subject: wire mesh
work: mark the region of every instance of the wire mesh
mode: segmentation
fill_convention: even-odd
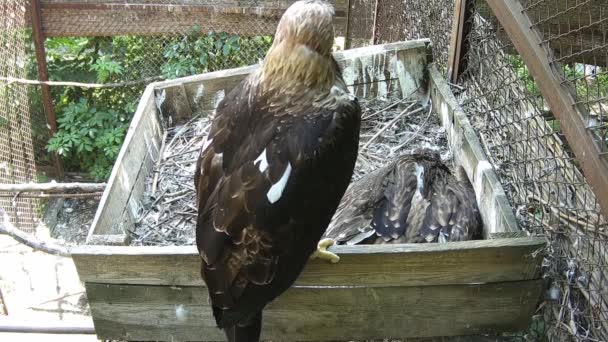
[[[548,289],[533,325],[525,334],[527,340],[578,341],[608,341],[608,296],[606,275],[608,263],[606,219],[600,215],[600,208],[561,130],[560,124],[541,95],[536,82],[485,1],[476,0],[468,24],[471,28],[463,63],[465,68],[454,91],[477,131],[488,156],[510,200],[521,228],[531,234],[545,236],[548,242],[547,255],[543,267]],[[600,0],[526,0],[521,2],[546,44],[554,51],[551,62],[573,93],[590,130],[596,132],[597,143],[605,154],[607,124],[608,58],[607,42],[608,32],[608,5]],[[451,35],[454,0],[415,1],[411,0],[367,1],[378,4],[371,38],[379,43],[420,38],[432,39],[435,60],[445,76]],[[360,11],[350,9],[357,16]]]
[[[372,45],[372,39],[374,31],[376,16],[376,5],[377,1],[373,0],[349,0],[350,6],[348,20],[348,30],[345,44],[347,48],[354,48]]]
[[[551,61],[556,67],[564,83],[569,86],[585,117],[588,129],[592,131],[602,154],[608,158],[608,69],[608,6],[605,1],[597,0],[524,0],[522,3],[535,28],[542,34],[543,42],[554,51]]]
[[[477,1],[474,13],[470,17],[473,29],[468,39],[470,48],[466,56],[468,66],[458,83],[465,88],[459,95],[463,106],[477,129],[487,152],[510,200],[521,228],[533,234],[546,236],[549,244],[544,273],[551,286],[543,306],[544,320],[549,323],[548,337],[556,341],[605,341],[608,315],[605,289],[608,284],[606,277],[606,221],[599,213],[599,207],[560,129],[560,123],[555,117],[539,92],[538,86],[508,38],[504,29],[493,16],[485,1]],[[552,13],[553,9],[547,2],[540,11]]]
[[[42,12],[48,68],[51,81],[66,81],[90,83],[115,83],[110,88],[92,88],[69,86],[52,86],[52,93],[60,133],[53,139],[49,136],[38,88],[33,86],[31,92],[33,128],[37,161],[42,170],[52,169],[48,148],[56,150],[63,156],[64,168],[68,173],[88,173],[90,177],[99,180],[107,179],[120,144],[108,144],[104,148],[102,133],[92,133],[92,140],[86,137],[69,142],[72,126],[76,123],[88,127],[85,117],[93,110],[123,124],[105,124],[115,129],[116,137],[121,142],[145,86],[155,80],[175,78],[258,63],[272,43],[272,36],[284,4],[275,2],[243,1],[168,0],[96,1],[89,0],[76,2],[52,0],[42,0]],[[30,78],[37,78],[33,51],[29,56],[32,64]],[[65,121],[74,111],[80,119],[71,123]],[[113,139],[112,132],[104,128],[109,139]]]
[[[445,73],[447,69],[448,53],[450,41],[453,9],[453,0],[439,0],[417,1],[408,0],[396,1],[378,1],[378,11],[376,17],[376,27],[374,31],[374,42],[381,43],[426,38],[430,39],[433,46],[434,60],[441,71]]]
[[[28,97],[28,88],[23,85],[13,83],[9,84],[0,84],[0,183],[25,183],[36,180],[35,165],[32,141]],[[27,47],[28,35],[26,11],[22,1],[16,0],[9,0],[0,2],[0,76],[24,78],[27,59]],[[34,230],[37,222],[37,201],[32,199],[0,197],[0,204],[9,215],[13,224],[23,230],[30,232]]]

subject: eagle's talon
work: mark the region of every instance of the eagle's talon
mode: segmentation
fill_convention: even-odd
[[[326,238],[319,241],[317,246],[317,250],[311,255],[311,259],[317,258],[326,260],[332,263],[336,263],[341,259],[337,254],[327,251],[327,248],[336,242],[330,238]]]

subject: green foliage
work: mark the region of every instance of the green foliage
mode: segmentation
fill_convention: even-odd
[[[201,34],[200,29],[196,27],[190,34],[183,37],[163,38],[131,36],[68,38],[48,38],[46,44],[49,78],[56,81],[73,81],[89,83],[103,83],[135,80],[158,75],[168,79],[216,70],[254,64],[263,56],[272,43],[272,37],[264,36],[250,38],[220,33]],[[47,150],[58,153],[63,159],[66,171],[86,171],[99,181],[108,177],[122,144],[125,134],[145,85],[115,88],[52,87],[59,131],[48,141]],[[31,94],[30,106],[41,118],[42,108],[39,92],[35,88]],[[29,77],[36,77],[36,65],[33,57],[27,66]],[[33,134],[42,136],[46,127],[35,126]]]
[[[65,161],[69,163],[68,167],[83,167],[91,172],[96,179],[105,179],[109,174],[112,165],[117,156],[126,131],[128,127],[128,122],[125,115],[111,109],[104,111],[90,106],[85,98],[81,98],[78,103],[69,103],[64,109],[61,116],[58,120],[58,133],[48,141],[48,151],[56,152],[63,157]]]
[[[199,28],[194,28],[192,33],[166,46],[163,53],[166,62],[161,67],[162,75],[166,78],[173,78],[211,71],[254,64],[263,56],[272,43],[272,36],[259,36],[251,38],[246,38],[228,34],[224,32],[218,33],[211,32],[201,35]]]
[[[539,88],[537,86],[533,78],[529,72],[527,67],[519,55],[507,55],[507,61],[516,72],[519,79],[523,81],[526,91],[530,94],[535,95],[540,94]]]

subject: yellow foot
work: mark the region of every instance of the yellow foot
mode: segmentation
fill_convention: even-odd
[[[325,238],[318,242],[317,250],[311,255],[311,259],[317,258],[326,260],[332,263],[336,263],[341,259],[337,254],[327,251],[327,248],[335,243],[334,239],[329,238]]]

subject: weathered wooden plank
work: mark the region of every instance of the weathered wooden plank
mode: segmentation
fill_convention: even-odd
[[[344,77],[352,93],[360,97],[372,97],[392,91],[401,89],[403,94],[409,95],[419,87],[418,96],[423,98],[427,93],[428,72],[426,67],[431,61],[432,57],[429,39],[417,40],[378,45],[336,52],[334,56],[343,70]],[[240,82],[244,78],[260,66],[255,65],[240,68],[230,69],[155,83],[163,115],[174,113],[182,118],[188,115],[182,107],[184,102],[170,96],[176,92],[172,88],[183,86],[192,106],[191,111],[194,115],[204,113],[214,109],[225,94]],[[175,118],[174,122],[180,122]]]
[[[591,133],[587,129],[583,115],[584,111],[572,96],[572,91],[564,87],[555,63],[548,59],[550,55],[542,41],[539,32],[532,28],[532,24],[529,17],[525,14],[520,1],[495,0],[487,3],[500,22],[534,78],[544,99],[546,100],[555,116],[560,120],[562,130],[572,149],[599,204],[603,215],[608,217],[608,164],[608,160],[599,155],[600,148]]]
[[[275,1],[271,0],[257,1],[255,5],[245,5],[238,1],[220,1],[216,2],[184,1],[179,4],[162,4],[157,1],[143,0],[131,1],[128,5],[123,1],[106,0],[102,1],[42,0],[42,22],[45,34],[49,37],[68,36],[150,35],[181,34],[189,32],[195,26],[201,27],[202,32],[213,31],[220,31],[247,36],[262,35],[274,35],[277,23],[283,13],[295,0]],[[337,35],[342,36],[346,32],[348,0],[331,0],[336,12],[335,25]]]
[[[435,244],[335,246],[329,249],[342,256],[339,264],[330,264],[324,261],[312,260],[295,283],[299,286],[327,286],[331,285],[358,286],[410,286],[481,283],[535,279],[539,277],[544,240],[537,238],[512,238]],[[71,252],[81,280],[85,282],[127,284],[171,285],[188,286],[205,286],[200,277],[200,258],[195,246],[171,247],[135,247],[83,246],[74,248]]]
[[[513,232],[519,231],[516,220],[503,188],[489,162],[481,144],[466,115],[458,104],[448,85],[441,74],[434,65],[430,67],[431,89],[433,105],[439,115],[446,133],[455,163],[462,166],[465,170],[474,187],[476,197],[484,223],[484,232],[485,238],[490,238],[494,233]]]
[[[291,288],[267,307],[264,313],[262,339],[277,340],[342,340],[465,335],[520,330],[526,328],[533,313],[541,291],[541,280],[532,280],[494,284],[454,285],[423,287],[375,287]],[[209,307],[206,290],[201,287],[181,287],[101,284],[85,283],[96,331],[99,338],[139,340],[225,340],[221,331],[217,329]]]
[[[467,67],[467,59],[465,56],[467,55],[470,43],[468,38],[472,28],[471,15],[473,14],[474,2],[473,0],[456,0],[454,4],[454,9],[452,25],[451,37],[448,55],[448,78],[450,82],[457,83],[458,77]]]
[[[87,241],[92,242],[92,235],[118,235],[125,234],[125,229],[120,224],[125,218],[123,214],[125,210],[134,211],[137,206],[137,201],[141,201],[141,198],[132,198],[134,187],[140,185],[149,170],[150,166],[157,157],[160,146],[160,138],[162,134],[162,128],[157,117],[153,93],[153,86],[148,86],[145,90],[128,131],[114,166],[89,232]]]

